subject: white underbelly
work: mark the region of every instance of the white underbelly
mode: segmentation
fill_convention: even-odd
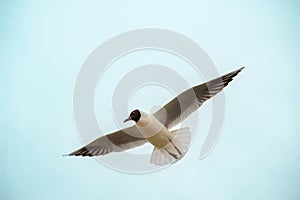
[[[170,141],[171,138],[170,137],[171,135],[169,131],[161,122],[157,120],[154,116],[150,115],[151,119],[147,125],[141,126],[138,123],[137,126],[138,129],[146,139],[153,145],[158,148],[162,148],[166,146]]]

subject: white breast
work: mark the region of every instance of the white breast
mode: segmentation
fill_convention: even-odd
[[[160,132],[164,129],[166,129],[163,124],[159,121],[152,115],[148,115],[147,113],[142,113],[141,111],[141,117],[139,121],[137,122],[137,126],[138,130],[142,133],[145,138],[148,138],[153,136]]]

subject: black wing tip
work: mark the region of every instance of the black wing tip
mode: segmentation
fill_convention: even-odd
[[[245,66],[243,66],[237,70],[237,73],[241,72],[244,68],[245,70]]]
[[[226,87],[234,78],[236,76],[246,67],[244,66],[236,70],[226,74],[216,79],[222,78],[221,79],[223,83],[223,86]]]
[[[238,69],[234,71],[229,73],[230,74],[234,75],[235,76],[239,73],[244,69],[245,69],[245,66],[243,66]]]
[[[229,81],[229,82],[242,71],[245,67],[244,66],[236,70],[222,76],[222,77],[224,80],[228,79]]]
[[[86,147],[82,147],[82,148],[73,152],[69,154],[61,155],[64,156],[83,156],[81,157],[90,156],[88,157],[94,156]]]

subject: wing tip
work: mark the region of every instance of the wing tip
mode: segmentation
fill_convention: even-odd
[[[223,81],[225,86],[227,86],[229,82],[231,82],[235,76],[236,76],[246,67],[244,66],[236,70],[226,74],[220,77],[224,80]]]
[[[237,73],[238,73],[242,71],[244,68],[245,70],[245,66],[242,66],[242,67],[237,70],[236,69]]]
[[[95,156],[85,147],[84,147],[80,148],[80,149],[68,154],[62,155],[65,156],[84,156],[82,157],[86,156],[90,156],[88,157]]]
[[[233,76],[233,77],[237,75],[239,73],[244,69],[245,69],[245,66],[243,66],[238,69],[228,74],[232,74]]]

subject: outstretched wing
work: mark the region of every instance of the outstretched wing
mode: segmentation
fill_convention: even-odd
[[[244,67],[242,68],[202,84],[198,85],[187,90],[182,93],[172,100],[162,108],[153,114],[156,118],[168,128],[170,128],[176,125],[182,121],[192,113],[198,109],[204,102],[214,96],[227,86],[229,82],[233,80],[233,79]]]
[[[85,146],[67,155],[68,156],[93,156],[104,155],[113,152],[118,152],[127,150],[144,144],[148,141],[147,140],[143,138],[143,137],[136,127],[137,126],[131,126],[131,127],[121,130],[115,132],[101,137],[97,139]],[[133,137],[136,136],[138,137]]]

